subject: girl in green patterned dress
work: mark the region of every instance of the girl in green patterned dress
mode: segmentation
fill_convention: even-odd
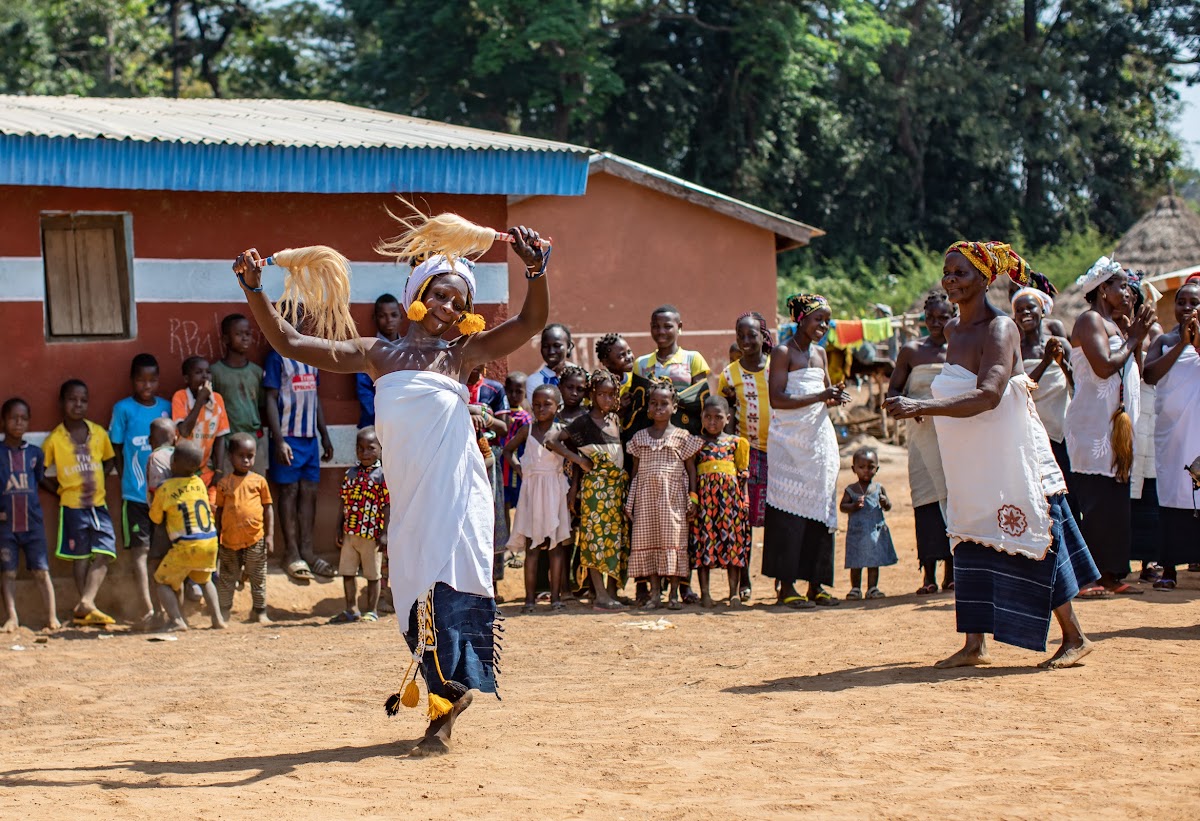
[[[579,557],[581,573],[585,572],[595,591],[594,608],[601,611],[621,610],[624,606],[616,599],[617,593],[624,585],[629,552],[628,529],[623,510],[628,488],[628,476],[624,469],[619,425],[615,413],[618,407],[620,382],[615,374],[599,368],[591,376],[588,384],[591,406],[589,412],[575,419],[563,430],[547,439],[546,447],[578,467],[570,494],[578,505],[580,519],[575,539]]]

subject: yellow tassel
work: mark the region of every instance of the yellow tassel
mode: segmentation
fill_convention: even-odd
[[[467,313],[457,325],[460,332],[465,336],[481,332],[486,328],[486,321],[481,315],[472,313]]]
[[[439,718],[447,714],[453,709],[453,703],[440,696],[430,693],[428,697],[428,716],[431,721]]]
[[[406,312],[408,318],[413,321],[418,322],[422,321],[428,313],[426,305],[421,300],[415,300],[408,308]]]
[[[414,708],[418,706],[420,693],[418,686],[414,678],[404,689],[401,698],[401,702],[405,707]]]
[[[1112,431],[1113,463],[1116,481],[1123,483],[1129,481],[1133,458],[1133,450],[1134,432],[1131,420],[1122,403],[1111,418]]]

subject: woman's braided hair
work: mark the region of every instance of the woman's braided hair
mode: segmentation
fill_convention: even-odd
[[[928,312],[930,308],[936,305],[944,305],[950,309],[952,315],[957,315],[957,306],[950,302],[946,293],[939,291],[934,291],[928,294],[923,306],[923,312]]]

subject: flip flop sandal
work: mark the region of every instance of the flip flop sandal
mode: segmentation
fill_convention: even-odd
[[[785,598],[779,603],[783,606],[793,609],[799,610],[806,609],[813,609],[816,605],[803,595],[790,596]]]
[[[683,609],[683,604],[678,601],[669,601],[667,604],[667,609],[674,611],[678,611]]]
[[[317,558],[310,565],[311,571],[316,575],[327,578],[331,578],[338,575],[337,569],[332,565],[323,559]]]
[[[1076,597],[1082,599],[1102,599],[1111,597],[1112,593],[1101,585],[1093,585],[1080,590]]]
[[[690,590],[688,593],[682,596],[682,603],[692,605],[699,603],[701,597],[696,593]]]
[[[73,614],[72,620],[75,625],[82,626],[106,626],[115,624],[115,619],[96,608],[83,615]]]
[[[819,592],[814,599],[814,604],[818,606],[830,607],[840,605],[841,601],[824,590]]]
[[[1153,588],[1159,590],[1172,590],[1176,588],[1177,584],[1176,580],[1172,579],[1161,578],[1153,583]]]
[[[521,609],[520,613],[527,615],[536,613],[536,605],[532,604],[525,604]]]
[[[285,566],[285,572],[292,581],[302,584],[306,584],[314,579],[314,577],[306,562],[302,560],[297,560]]]
[[[592,610],[599,612],[618,612],[623,611],[627,608],[618,601],[609,601],[607,602],[597,602],[592,605]]]
[[[845,601],[856,601],[861,600],[863,596],[861,591],[857,589],[851,589],[845,597]]]
[[[558,602],[551,602],[551,611],[562,611],[566,609],[566,604],[560,601]]]
[[[938,586],[934,583],[930,583],[919,588],[916,592],[917,595],[928,595],[938,593]]]
[[[1114,595],[1144,595],[1144,591],[1133,587],[1126,583],[1122,583],[1111,591]]]
[[[874,587],[869,589],[866,595],[866,599],[878,599],[885,598],[885,594],[879,587]]]
[[[361,622],[377,622],[379,619],[378,615],[374,612],[369,611],[361,615]]]
[[[356,622],[360,620],[362,616],[351,611],[344,611],[327,620],[327,624],[346,624]]]
[[[952,592],[955,588],[955,581],[951,581],[942,585],[942,592]]]
[[[739,591],[739,596],[740,600],[744,603],[751,601],[752,591],[750,588],[745,588]]]
[[[1149,567],[1142,570],[1139,575],[1140,581],[1147,582],[1156,582],[1162,577],[1153,567]]]

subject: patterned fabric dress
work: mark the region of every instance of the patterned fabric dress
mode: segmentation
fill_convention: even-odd
[[[697,457],[699,510],[692,525],[693,567],[744,567],[751,537],[748,505],[742,482],[746,477],[749,461],[750,446],[745,438],[724,434],[715,440],[705,439]]]
[[[627,581],[626,571],[629,553],[628,529],[623,510],[628,486],[628,475],[624,469],[619,437],[611,437],[595,423],[590,414],[585,414],[567,426],[565,442],[575,451],[591,460],[594,468],[581,476],[578,494],[580,517],[575,539],[579,560],[579,585],[585,582],[588,569],[596,569],[607,579],[615,579],[620,587]]]
[[[658,576],[687,578],[690,574],[688,551],[689,526],[686,518],[689,492],[685,462],[695,456],[703,441],[680,428],[673,428],[660,439],[652,438],[649,428],[636,434],[627,446],[628,452],[638,460],[638,469],[631,486],[626,508],[630,513],[633,522],[629,571],[636,577]]]

